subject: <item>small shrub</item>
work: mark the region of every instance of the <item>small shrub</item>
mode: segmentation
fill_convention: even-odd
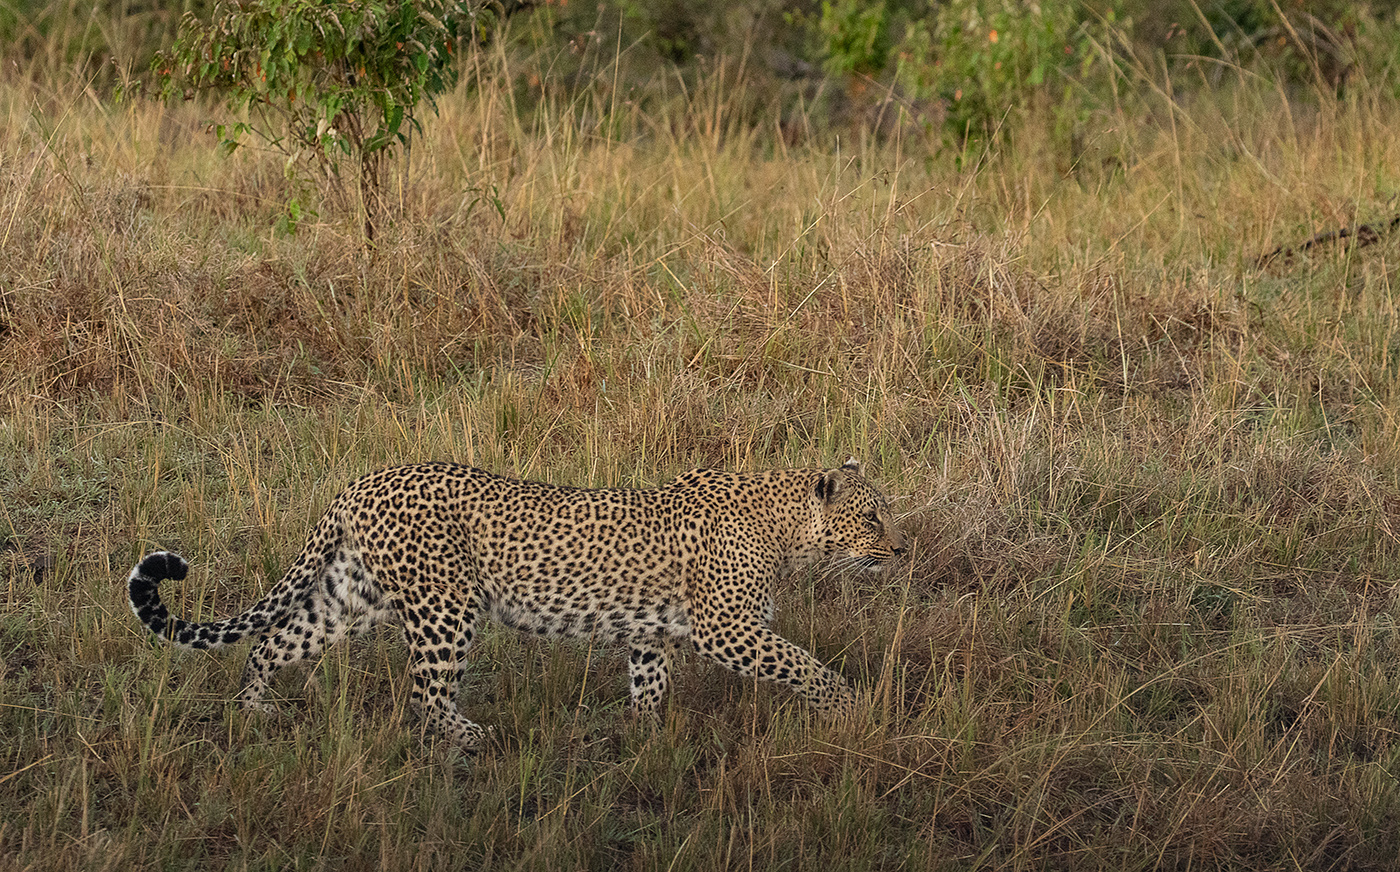
[[[874,74],[884,69],[891,49],[888,12],[885,3],[867,4],[852,0],[823,0],[819,29],[824,41],[827,71],[832,74]]]
[[[1057,129],[1073,126],[1086,115],[1095,96],[1105,91],[1112,70],[1097,47],[1109,45],[1108,34],[1117,17],[1114,6],[1098,14],[1080,4],[1029,4],[1015,0],[953,0],[940,8],[935,19],[912,19],[894,53],[897,60],[896,81],[914,99],[939,99],[945,107],[944,132],[957,140],[982,139],[997,129],[1009,114],[1037,107],[1051,110]]]
[[[346,164],[358,187],[367,236],[373,237],[375,216],[382,212],[380,183],[385,160],[419,127],[416,109],[453,85],[455,77],[452,59],[458,24],[470,17],[464,6],[432,0],[358,0],[248,0],[218,3],[208,24],[187,13],[182,21],[179,38],[170,52],[159,55],[153,65],[162,82],[163,96],[207,91],[221,96],[239,120],[216,125],[222,148],[232,153],[250,133],[287,158],[288,173],[309,169],[324,185],[344,196]]]

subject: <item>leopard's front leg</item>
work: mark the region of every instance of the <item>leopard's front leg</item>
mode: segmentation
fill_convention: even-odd
[[[723,666],[738,673],[784,684],[803,697],[823,716],[844,716],[854,711],[854,695],[844,677],[823,665],[818,659],[804,649],[782,638],[755,618],[722,623],[709,621],[696,622],[692,628],[692,638],[698,651]]]
[[[630,693],[632,707],[638,714],[649,717],[658,715],[669,686],[670,667],[677,642],[672,639],[643,638],[633,640],[630,647],[629,658]]]

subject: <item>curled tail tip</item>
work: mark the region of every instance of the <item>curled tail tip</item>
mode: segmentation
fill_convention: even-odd
[[[160,551],[146,555],[132,570],[128,579],[129,602],[133,612],[151,632],[162,638],[172,642],[171,632],[179,621],[170,617],[168,610],[161,601],[158,591],[159,582],[168,579],[180,580],[186,577],[188,566],[185,560],[175,553]]]
[[[187,576],[188,564],[181,556],[172,552],[158,551],[145,556],[133,571],[131,577],[134,582],[139,578],[154,583],[168,579],[181,580]]]

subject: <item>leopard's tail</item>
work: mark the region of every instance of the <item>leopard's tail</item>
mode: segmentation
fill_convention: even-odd
[[[259,632],[268,626],[268,613],[265,603],[256,604],[243,614],[218,621],[198,623],[171,616],[168,609],[159,596],[158,585],[166,579],[180,580],[186,577],[188,565],[182,557],[170,552],[154,552],[143,558],[129,574],[128,587],[130,607],[138,619],[157,637],[186,649],[213,649],[238,642],[247,636]]]

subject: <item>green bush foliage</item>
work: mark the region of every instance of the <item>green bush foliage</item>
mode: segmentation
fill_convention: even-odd
[[[231,153],[249,133],[286,156],[288,172],[307,167],[341,193],[347,163],[351,168],[366,213],[366,235],[373,237],[374,217],[380,210],[380,181],[383,162],[419,128],[418,107],[451,87],[457,73],[452,61],[458,24],[466,14],[461,6],[430,0],[395,2],[378,0],[253,0],[218,4],[209,23],[187,13],[174,47],[153,62],[166,96],[208,91],[223,98],[234,119],[216,126],[222,148]]]
[[[1112,43],[1110,31],[1120,19],[1114,6],[1097,12],[1081,4],[1037,4],[1011,0],[954,0],[941,6],[936,16],[909,22],[899,47],[896,80],[915,99],[938,99],[944,110],[943,130],[956,139],[979,139],[997,130],[1011,113],[1040,108],[1051,112],[1060,131],[1082,119],[1094,103],[1107,94],[1114,67],[1104,48]]]

